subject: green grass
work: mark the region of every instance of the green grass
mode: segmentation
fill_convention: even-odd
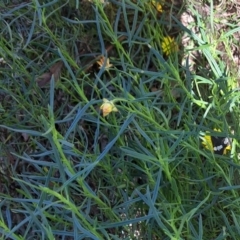
[[[67,1],[55,0],[10,3],[6,1],[0,3],[0,57],[4,60],[0,64],[0,114],[1,118],[0,169],[0,239],[169,239],[174,240],[217,239],[240,239],[240,199],[239,184],[240,168],[238,155],[239,143],[239,100],[237,67],[233,64],[231,48],[236,42],[233,36],[240,29],[235,21],[220,27],[221,31],[215,28],[219,21],[213,3],[209,1],[210,15],[203,19],[194,0],[180,7],[164,3],[162,13],[158,13],[150,1],[111,1],[107,3],[71,0]],[[211,135],[221,137],[230,136],[233,140],[231,153],[220,156],[202,147],[201,138],[208,130]],[[166,56],[162,47],[162,42],[165,36],[173,36],[179,49]],[[100,108],[104,98],[113,100],[118,110],[103,118]],[[186,27],[180,21],[181,13],[191,11],[195,20]],[[107,70],[96,63],[101,56],[108,58],[113,66]],[[184,37],[188,37],[188,46],[181,44]],[[225,45],[224,52],[219,51],[219,43]],[[39,78],[45,78],[46,82],[40,86]],[[222,130],[215,133],[214,128]]]

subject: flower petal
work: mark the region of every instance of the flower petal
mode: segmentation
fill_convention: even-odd
[[[112,112],[117,112],[118,110],[114,104],[113,101],[109,101],[109,100],[104,98],[103,100],[103,104],[100,107],[101,111],[102,109],[103,117],[105,117],[111,113]]]

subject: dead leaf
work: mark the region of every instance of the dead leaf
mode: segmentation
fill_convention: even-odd
[[[54,78],[57,79],[59,79],[61,71],[62,65],[63,67],[63,62],[61,61],[56,62],[53,66],[52,64],[52,67],[50,69],[50,71],[53,75],[54,73]]]
[[[29,137],[29,135],[28,134],[23,132],[22,134],[21,134],[25,142],[28,141]]]
[[[153,87],[149,90],[152,92],[156,92],[160,90],[156,87]]]
[[[99,69],[103,67],[107,70],[108,69],[114,65],[110,64],[110,62],[109,58],[105,58],[103,55],[97,62],[97,63],[99,67]]]
[[[44,73],[36,79],[37,83],[39,87],[43,87],[50,82],[52,76],[53,74],[55,82],[58,81],[59,77],[60,77],[61,71],[63,64],[63,62],[61,61],[57,61],[59,62],[54,63],[49,70],[49,72],[45,73]]]

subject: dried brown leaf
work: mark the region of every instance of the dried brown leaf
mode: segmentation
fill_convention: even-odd
[[[23,132],[22,134],[21,134],[25,142],[28,141],[29,137],[29,135],[28,134]]]
[[[37,85],[40,87],[44,87],[48,82],[49,84],[52,75],[49,71],[48,73],[44,73],[36,79],[37,83]]]
[[[105,67],[105,69],[108,69],[114,65],[110,64],[110,62],[109,58],[105,58],[103,55],[97,62],[97,63],[99,67],[100,68]]]
[[[50,82],[52,75],[53,75],[55,81],[58,81],[59,77],[60,77],[61,71],[63,64],[63,62],[61,61],[59,61],[54,64],[53,64],[49,70],[49,72],[45,73],[44,73],[36,79],[37,83],[39,87],[43,87]]]
[[[54,65],[51,66],[50,71],[54,76],[54,79],[57,80],[59,79],[61,71],[63,64],[63,62],[61,61],[56,62]]]

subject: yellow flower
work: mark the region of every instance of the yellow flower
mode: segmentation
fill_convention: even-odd
[[[222,155],[228,154],[226,153],[231,150],[231,139],[227,137],[221,137],[211,136],[210,137],[209,132],[207,132],[204,137],[203,140],[202,145],[203,143],[204,148],[208,149],[208,150],[212,151],[217,154]],[[222,132],[218,129],[214,129],[215,132]]]
[[[159,2],[153,1],[151,1],[152,5],[156,8],[156,10],[160,13],[163,11],[162,6]]]
[[[174,39],[175,38],[173,38],[169,36],[165,37],[164,37],[161,45],[163,53],[165,53],[167,56],[174,52],[178,51],[178,46]]]
[[[103,100],[103,104],[100,107],[101,111],[102,109],[103,117],[104,117],[108,115],[112,112],[117,112],[118,110],[115,106],[113,102],[114,101],[109,101],[109,100],[104,98]]]
[[[102,57],[97,61],[98,66],[99,64],[99,68],[100,68],[104,67],[106,70],[113,66],[114,65],[110,64],[110,61],[108,57],[107,60],[104,56],[100,56]],[[105,66],[104,64],[105,62]]]
[[[205,148],[212,151],[213,149],[213,147],[211,137],[209,134],[210,133],[206,133],[204,136],[202,144],[203,144],[204,148]]]

